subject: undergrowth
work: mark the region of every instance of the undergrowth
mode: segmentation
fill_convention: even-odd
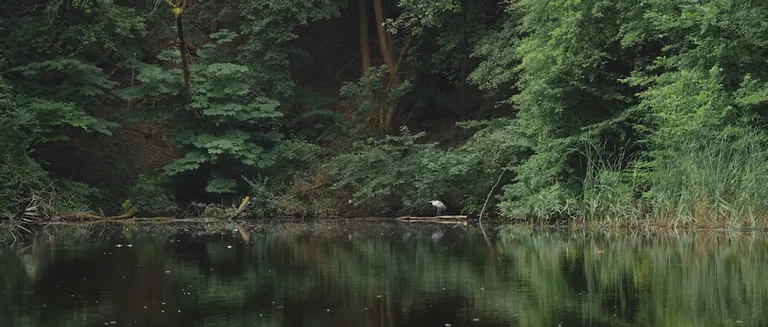
[[[603,157],[594,145],[587,147],[594,150],[583,153],[587,159],[587,173],[583,183],[581,206],[575,216],[586,221],[604,221],[625,224],[629,220],[650,220],[683,227],[766,227],[766,216],[768,212],[768,201],[762,194],[768,179],[768,150],[763,133],[752,130],[744,130],[740,132],[707,137],[691,136],[682,138],[669,148],[652,152],[652,161],[625,157],[621,154]]]

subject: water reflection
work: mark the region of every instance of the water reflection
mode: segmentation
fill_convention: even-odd
[[[657,235],[623,235],[531,229],[509,225],[489,231],[490,244],[473,225],[459,227],[384,223],[304,223],[246,226],[247,243],[236,226],[132,227],[66,228],[47,233],[28,247],[0,248],[0,321],[10,326],[87,326],[102,325],[135,326],[609,326],[658,326],[765,325],[768,321],[768,238],[762,233],[695,232]]]

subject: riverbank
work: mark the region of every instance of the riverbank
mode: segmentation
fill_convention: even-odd
[[[407,220],[396,217],[360,217],[344,218],[340,217],[312,218],[280,217],[253,219],[182,218],[168,217],[134,217],[121,219],[98,219],[74,221],[50,221],[32,225],[6,222],[0,225],[0,243],[5,244],[27,242],[52,231],[62,228],[75,228],[84,231],[112,226],[121,229],[129,230],[155,228],[189,230],[227,230],[242,233],[248,230],[258,230],[266,228],[283,228],[324,229],[345,228],[372,223],[381,223],[395,225],[430,226],[436,227],[481,229],[488,231],[497,230],[504,226],[516,226],[533,230],[566,230],[572,232],[588,232],[626,234],[706,231],[719,232],[759,232],[766,231],[766,227],[754,226],[734,226],[726,223],[711,225],[699,224],[682,221],[672,221],[645,219],[639,220],[611,220],[607,219],[595,221],[577,220],[532,220],[485,218],[481,221],[474,217],[467,219],[445,220]]]

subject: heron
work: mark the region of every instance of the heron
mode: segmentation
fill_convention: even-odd
[[[447,208],[441,201],[437,200],[431,200],[430,202],[433,206],[437,208],[437,216],[439,216],[442,210],[446,210]]]
[[[441,240],[447,231],[447,229],[445,230],[439,230],[432,233],[431,237],[432,241],[436,242]]]

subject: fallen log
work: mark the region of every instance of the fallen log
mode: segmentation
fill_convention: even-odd
[[[467,215],[442,215],[440,216],[421,217],[419,216],[402,216],[397,218],[397,220],[406,221],[414,221],[418,220],[429,221],[452,220],[467,220]]]
[[[239,206],[234,214],[231,218],[237,217],[239,215],[245,210],[246,206],[249,202],[250,198],[251,197],[248,196],[244,197]]]
[[[64,220],[44,222],[41,224],[46,225],[53,225],[57,226],[62,225],[74,225],[78,226],[99,224],[108,222],[113,223],[131,224],[134,223],[139,224],[144,223],[157,225],[162,224],[185,223],[223,223],[227,220],[208,218],[186,218],[164,217],[131,217],[133,218],[121,219],[116,219],[112,220],[108,219],[74,220]]]
[[[440,219],[436,220],[432,219],[434,220],[400,220],[401,222],[408,223],[433,223],[437,224],[458,225],[467,225],[467,221],[465,220],[446,220],[444,219],[440,220]]]
[[[114,220],[127,219],[132,218],[135,214],[137,210],[135,208],[131,208],[131,209],[120,215],[114,216],[101,216],[88,212],[75,212],[61,213],[55,216],[55,220]]]

